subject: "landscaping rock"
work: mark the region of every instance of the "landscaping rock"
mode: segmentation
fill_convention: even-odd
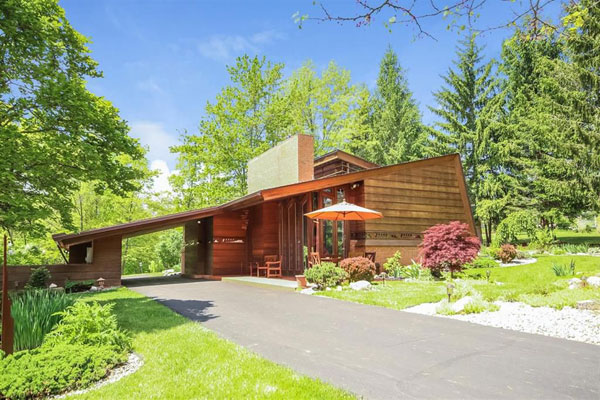
[[[350,288],[354,290],[367,290],[371,288],[371,284],[367,281],[362,280],[360,281],[350,283]]]
[[[311,295],[315,293],[315,290],[311,287],[309,288],[307,288],[300,291],[301,294],[304,294]]]
[[[97,291],[100,289],[96,286],[91,286],[89,290],[90,291]]]
[[[600,287],[600,277],[596,276],[588,277],[586,281],[589,286],[596,287]]]
[[[452,310],[457,313],[459,313],[463,311],[465,306],[470,303],[474,300],[472,296],[465,296],[457,301],[451,305]]]
[[[578,301],[577,304],[576,308],[581,310],[585,310],[600,311],[600,301],[594,300],[585,300],[583,301]]]
[[[49,289],[54,289],[58,287],[58,285],[54,283],[52,283],[49,285]]]
[[[342,291],[342,287],[341,286],[337,286],[336,289],[338,291]]]
[[[173,269],[168,269],[163,271],[163,276],[171,276],[169,275],[175,272],[175,270]]]
[[[573,278],[568,281],[569,287],[569,289],[576,289],[581,288],[584,286],[584,282],[581,279],[577,278]]]

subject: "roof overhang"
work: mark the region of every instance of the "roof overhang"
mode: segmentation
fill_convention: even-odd
[[[431,165],[436,165],[445,159],[449,162],[456,163],[460,167],[460,158],[457,153],[443,156],[364,170],[347,174],[328,177],[267,189],[244,196],[221,205],[202,209],[189,211],[136,221],[70,234],[59,233],[52,236],[60,247],[68,248],[72,245],[89,242],[96,239],[117,235],[126,238],[182,226],[187,222],[218,215],[228,211],[234,211],[254,206],[266,201],[272,201],[334,186],[358,182],[370,177],[374,177],[402,171],[406,169],[421,168]],[[462,185],[464,185],[464,177],[462,177]],[[459,167],[461,174],[463,169]]]

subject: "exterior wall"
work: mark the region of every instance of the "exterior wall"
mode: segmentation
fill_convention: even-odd
[[[51,280],[47,283],[53,283],[64,287],[66,280],[74,281],[104,278],[106,286],[120,286],[121,282],[121,236],[113,236],[105,238],[99,239],[93,241],[93,246],[94,250],[92,264],[75,263],[52,265],[46,265],[51,275]],[[38,266],[9,266],[9,288],[23,288],[27,282],[33,268]]]
[[[260,190],[310,180],[313,178],[314,146],[313,137],[308,135],[296,135],[282,142],[253,159],[249,161],[247,177],[248,193],[253,193]]]
[[[217,276],[222,275],[237,275],[244,274],[247,269],[247,261],[246,246],[247,236],[246,232],[248,225],[248,216],[246,212],[242,211],[235,211],[213,216],[212,260],[212,274]]]
[[[279,255],[278,230],[278,206],[277,202],[267,202],[252,208],[250,212],[250,218],[248,228],[248,238],[249,260],[263,261],[265,255]]]
[[[402,251],[402,261],[406,264],[410,263],[411,259],[418,260],[418,247],[422,240],[422,233],[432,225],[454,221],[468,222],[473,230],[470,208],[467,195],[463,191],[464,180],[454,160],[443,160],[439,164],[418,168],[409,168],[400,173],[366,179],[364,183],[364,207],[383,212],[383,218],[354,225],[352,236],[354,248],[360,251],[376,252],[376,262],[382,264],[398,250]],[[364,232],[359,225],[364,223]]]

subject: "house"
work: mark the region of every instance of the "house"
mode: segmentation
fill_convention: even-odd
[[[121,257],[121,242],[123,238],[183,226],[185,244],[182,269],[183,275],[194,278],[249,274],[248,261],[262,260],[265,255],[281,255],[283,275],[294,275],[304,272],[307,251],[317,251],[324,257],[342,258],[366,252],[376,252],[376,262],[382,263],[400,249],[405,264],[418,257],[418,247],[422,239],[422,232],[433,225],[457,220],[467,222],[474,234],[475,228],[459,156],[455,154],[382,167],[343,151],[335,151],[314,159],[313,137],[297,134],[252,160],[248,164],[248,195],[218,206],[179,213],[71,234],[57,234],[53,236],[59,247],[68,251],[68,263],[73,265],[71,275],[75,277],[77,268],[86,268],[86,276],[102,275],[108,285],[120,285]],[[349,202],[382,212],[383,219],[363,221],[314,221],[304,216],[308,212],[345,200]]]

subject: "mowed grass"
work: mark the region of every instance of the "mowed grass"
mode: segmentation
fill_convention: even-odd
[[[556,277],[552,269],[553,262],[568,265],[572,259],[576,264],[576,277],[597,275],[600,271],[600,257],[586,256],[552,256],[540,255],[536,263],[521,266],[492,268],[489,284],[485,277],[485,269],[466,270],[460,279],[481,293],[486,300],[520,301],[535,306],[547,306],[561,309],[566,306],[575,306],[579,300],[600,299],[600,289],[596,288],[568,289],[568,281],[573,276]],[[394,281],[383,284],[379,282],[374,284],[374,289],[370,291],[354,291],[347,288],[341,292],[333,290],[319,293],[319,295],[360,303],[381,306],[394,309],[402,309],[423,303],[438,302],[446,297],[446,282],[441,281],[407,282]]]
[[[82,296],[82,300],[116,303],[114,309],[121,327],[133,333],[133,350],[143,357],[144,365],[136,372],[119,381],[73,398],[90,399],[203,399],[268,398],[279,399],[302,398],[336,399],[353,398],[350,394],[320,381],[300,375],[289,369],[262,358],[256,354],[218,336],[197,323],[188,320],[155,301],[122,287],[117,290]]]
[[[329,291],[318,292],[319,295],[365,304],[381,306],[394,309],[403,309],[423,303],[437,302],[446,297],[446,289],[445,282],[436,282],[432,281],[416,282],[387,281],[385,285],[381,282],[373,282],[373,290],[365,291],[356,291],[346,288],[342,291],[333,290]]]

